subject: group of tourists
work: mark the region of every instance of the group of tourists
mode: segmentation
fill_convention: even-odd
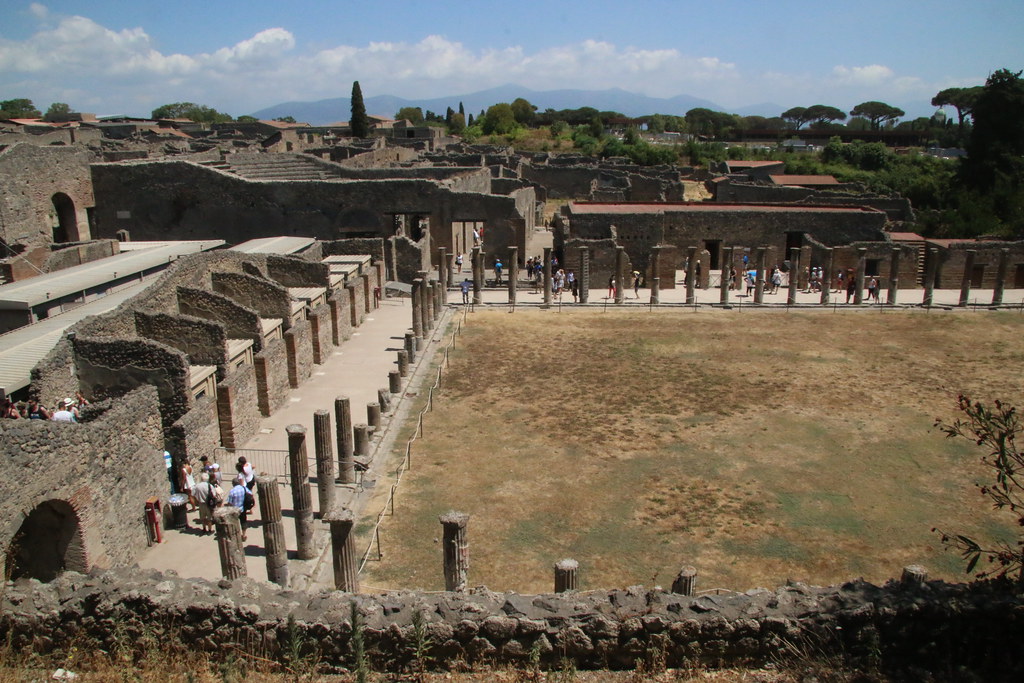
[[[201,456],[198,466],[198,482],[196,469],[190,461],[184,461],[178,471],[178,491],[188,496],[189,512],[199,511],[199,520],[203,534],[213,533],[213,511],[222,505],[230,505],[238,509],[243,541],[247,540],[246,531],[248,515],[255,505],[254,489],[257,480],[254,469],[244,456],[240,456],[235,465],[236,473],[231,477],[229,489],[225,495],[223,476],[219,463],[211,462],[207,456]]]
[[[80,410],[90,403],[80,392],[76,392],[76,398],[65,398],[57,401],[49,408],[35,399],[15,402],[5,398],[0,403],[0,418],[13,419],[48,420],[60,422],[78,422],[80,417]]]

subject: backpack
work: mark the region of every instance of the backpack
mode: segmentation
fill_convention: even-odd
[[[255,500],[254,496],[251,491],[247,490],[245,494],[243,506],[243,510],[246,512],[252,510],[255,505]]]
[[[219,497],[218,497],[215,486],[211,483],[207,482],[208,487],[206,497],[204,501],[207,506],[212,510],[217,507],[220,503]]]

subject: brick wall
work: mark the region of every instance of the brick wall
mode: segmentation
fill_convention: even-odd
[[[254,356],[255,372],[257,388],[258,404],[262,415],[268,416],[287,402],[290,387],[288,367],[288,356],[283,339],[275,339]]]
[[[260,414],[255,367],[247,364],[232,370],[224,380],[217,383],[217,407],[219,432],[221,444],[228,448],[240,448],[259,431]]]
[[[289,384],[291,388],[297,388],[312,375],[313,358],[312,339],[312,329],[308,320],[302,320],[284,332],[284,336]]]

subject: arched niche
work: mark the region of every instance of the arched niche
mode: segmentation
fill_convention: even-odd
[[[76,208],[73,200],[66,193],[58,192],[51,197],[57,220],[52,229],[52,237],[54,243],[79,241],[80,237],[78,228]]]
[[[63,571],[87,572],[85,548],[78,514],[70,504],[62,500],[53,499],[41,503],[29,513],[8,546],[6,560],[6,571],[11,579],[32,578],[45,582],[52,580]]]

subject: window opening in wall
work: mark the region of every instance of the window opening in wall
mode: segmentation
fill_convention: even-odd
[[[1024,289],[1024,263],[1016,264],[1015,268],[1014,283],[1014,289]]]
[[[879,276],[880,272],[880,259],[866,259],[865,271],[864,275],[868,277],[875,276]]]
[[[6,572],[11,579],[32,578],[42,581],[51,581],[64,571],[87,572],[81,528],[77,514],[68,502],[60,500],[49,500],[39,505],[29,513],[8,546],[6,556]]]
[[[786,249],[784,257],[788,259],[792,249],[800,249],[803,245],[803,232],[786,232]]]
[[[710,254],[709,270],[716,270],[720,268],[721,240],[704,240],[704,247]]]

